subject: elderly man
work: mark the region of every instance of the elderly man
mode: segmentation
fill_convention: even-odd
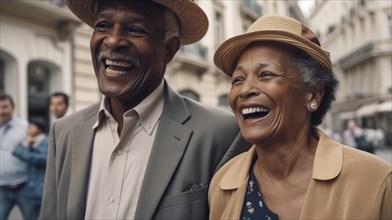
[[[82,20],[94,29],[90,44],[94,68],[100,91],[104,95],[101,103],[56,121],[52,127],[43,201],[40,219],[208,219],[207,189],[211,178],[220,165],[235,155],[246,150],[248,145],[242,140],[233,115],[221,110],[204,106],[181,96],[172,90],[164,79],[167,64],[171,61],[181,45],[193,43],[201,39],[207,31],[208,21],[204,12],[191,0],[176,1],[172,0],[130,1],[65,0],[68,7]]]

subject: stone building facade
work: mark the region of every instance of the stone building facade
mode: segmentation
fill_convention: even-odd
[[[378,0],[328,1],[324,0],[318,0],[308,20],[310,24],[321,38],[322,44],[330,52],[334,66],[334,70],[340,81],[340,85],[337,100],[333,106],[327,121],[328,126],[339,132],[344,131],[347,120],[354,119],[360,126],[375,129],[381,129],[385,132],[386,145],[392,146],[392,5],[390,1]]]

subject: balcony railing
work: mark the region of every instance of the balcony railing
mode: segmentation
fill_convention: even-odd
[[[208,48],[204,46],[203,46],[199,43],[189,45],[181,46],[180,51],[185,55],[189,55],[197,57],[200,59],[207,60],[208,56]]]
[[[340,65],[344,65],[351,62],[352,61],[369,53],[374,49],[374,43],[371,42],[356,50],[352,52],[346,56],[340,59],[338,62]]]

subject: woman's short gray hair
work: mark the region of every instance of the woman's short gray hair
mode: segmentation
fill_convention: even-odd
[[[331,107],[332,102],[336,100],[336,94],[339,83],[334,73],[333,72],[305,54],[299,55],[301,54],[296,53],[294,57],[293,63],[298,69],[301,75],[302,81],[306,87],[311,88],[325,88],[324,95],[320,103],[319,107],[316,111],[312,113],[311,118],[311,124],[312,128],[314,128],[322,123],[324,117],[327,112]]]

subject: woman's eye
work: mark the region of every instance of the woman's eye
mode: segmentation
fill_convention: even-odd
[[[265,79],[271,79],[277,76],[277,74],[271,72],[265,71],[266,72],[262,72],[258,74],[258,78]]]
[[[244,78],[242,77],[234,77],[232,80],[231,84],[233,85],[238,84],[244,80]]]

